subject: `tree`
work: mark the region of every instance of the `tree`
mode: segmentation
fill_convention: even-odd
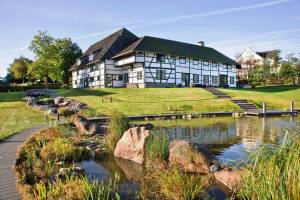
[[[54,68],[55,67],[52,60],[54,54],[54,50],[52,47],[52,43],[54,42],[54,38],[49,35],[46,31],[44,32],[39,31],[37,35],[35,35],[29,47],[30,50],[35,54],[36,60],[30,65],[29,69],[29,73],[33,75],[36,78],[44,80],[46,88],[48,85],[48,80],[50,77],[52,73],[51,71],[55,71]]]
[[[25,80],[25,79],[28,74],[28,66],[33,62],[29,59],[22,56],[21,57],[14,59],[13,63],[11,65],[11,69],[13,76],[17,79],[22,79],[23,84]]]
[[[56,50],[58,53],[56,59],[56,67],[63,73],[58,78],[62,83],[67,84],[69,83],[69,80],[71,76],[71,72],[69,70],[71,66],[75,63],[76,59],[82,55],[82,51],[81,50],[77,44],[72,42],[70,38],[66,38],[62,39],[56,39],[53,45],[55,46]]]
[[[74,43],[68,38],[60,39],[56,39],[49,35],[46,31],[42,32],[40,31],[34,38],[31,42],[29,49],[35,53],[36,59],[30,67],[30,71],[35,77],[40,79],[44,79],[46,87],[47,86],[49,77],[53,81],[61,83],[66,83],[67,85],[70,75],[69,69],[76,59],[82,55],[82,51],[81,50],[76,43]]]

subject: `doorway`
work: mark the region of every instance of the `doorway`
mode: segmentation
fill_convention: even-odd
[[[189,86],[190,84],[190,74],[188,73],[182,73],[182,86]]]
[[[83,87],[86,88],[90,87],[89,86],[89,78],[84,78],[83,84],[84,83]]]
[[[229,85],[228,84],[228,79],[227,75],[219,75],[219,79],[220,81],[219,86],[222,87]]]
[[[106,87],[113,87],[113,75],[111,74],[107,74],[106,77]]]

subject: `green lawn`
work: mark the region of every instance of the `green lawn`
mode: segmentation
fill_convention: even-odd
[[[42,112],[34,110],[26,106],[22,100],[23,94],[22,92],[13,92],[11,93],[0,93],[0,119],[1,123],[0,130],[0,141],[9,136],[17,132],[27,129],[44,122],[44,117]]]
[[[59,90],[59,94],[64,96],[69,97],[88,104],[88,106],[94,111],[90,112],[86,112],[86,114],[91,116],[95,115],[108,114],[115,111],[121,112],[127,115],[152,114],[171,113],[177,109],[178,112],[195,112],[218,111],[227,111],[237,109],[237,108],[233,103],[228,100],[217,99],[207,91],[199,88],[152,88],[140,89],[118,88],[111,88],[109,89],[103,89]],[[110,97],[112,98],[112,102],[110,102]]]
[[[270,108],[283,109],[289,109],[291,100],[294,100],[295,106],[296,108],[300,109],[300,86],[271,86],[267,87],[259,87],[255,89],[220,89],[224,92],[236,99],[246,99],[250,100],[259,105],[261,105],[263,101],[267,102],[267,106]]]

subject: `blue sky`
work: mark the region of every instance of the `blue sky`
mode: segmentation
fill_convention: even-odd
[[[191,43],[195,43],[201,40],[205,41],[206,45],[212,47],[233,58],[237,52],[241,52],[249,46],[258,51],[276,49],[281,49],[283,54],[300,53],[300,0],[188,0],[163,0],[153,0],[149,1],[137,0],[111,0],[107,1],[93,0],[25,0],[0,0],[0,76],[4,76],[7,68],[14,58],[22,55],[34,59],[33,55],[27,48],[34,35],[40,30],[46,30],[55,37],[71,37],[84,51],[90,45],[107,35],[123,27],[128,29],[139,36],[147,35],[177,40]]]

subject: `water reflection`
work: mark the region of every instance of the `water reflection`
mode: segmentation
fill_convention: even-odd
[[[177,123],[168,127],[162,127],[152,130],[159,133],[166,132],[168,135],[170,140],[179,139],[183,139],[208,146],[223,162],[239,161],[247,158],[250,152],[255,150],[264,144],[280,144],[283,140],[285,134],[287,130],[300,129],[299,118],[291,118],[287,117],[277,118],[242,117],[237,119],[229,120],[224,117],[224,123],[220,120],[216,123],[211,123],[207,125],[201,123],[201,119],[195,121],[194,126],[182,126],[182,121],[177,121]]]

